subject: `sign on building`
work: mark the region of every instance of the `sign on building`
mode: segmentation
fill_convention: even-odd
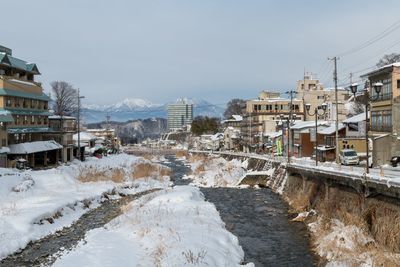
[[[316,133],[315,128],[311,128],[309,129],[310,135],[310,141],[312,142],[316,142]]]

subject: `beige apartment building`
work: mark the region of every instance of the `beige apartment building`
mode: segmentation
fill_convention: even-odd
[[[323,103],[327,103],[327,111],[324,116],[319,116],[319,119],[324,120],[332,121],[336,120],[335,90],[333,88],[325,89],[318,79],[314,79],[311,73],[305,73],[303,80],[298,80],[296,86],[296,97],[303,100],[304,104],[311,103],[311,112],[313,112],[315,107],[319,106]],[[349,92],[343,88],[339,87],[338,90],[338,117],[340,122],[347,118],[348,112],[346,108],[346,104],[350,96]],[[307,114],[306,111],[305,118],[306,121],[313,120],[316,118]]]
[[[289,118],[291,99],[282,98],[280,92],[274,92],[262,91],[257,99],[246,101],[246,114],[244,117],[244,122],[241,130],[244,140],[248,143],[253,144],[261,141],[262,136],[271,132],[275,132],[277,127],[281,120],[281,114],[285,119]],[[297,120],[304,120],[304,112],[303,103],[301,99],[294,98],[292,101],[292,115],[295,115]]]
[[[366,85],[377,83],[375,82],[382,82],[383,86],[378,98],[374,89],[369,89],[370,95],[372,99],[370,110],[370,136],[373,141],[373,159],[374,165],[386,164],[392,156],[400,155],[400,61],[380,68],[376,70],[363,75],[362,78],[366,78],[370,81]]]

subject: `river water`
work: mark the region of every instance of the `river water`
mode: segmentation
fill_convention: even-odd
[[[309,248],[308,235],[305,225],[301,223],[291,222],[288,212],[288,207],[278,195],[266,188],[258,189],[249,188],[245,189],[227,188],[200,188],[207,200],[214,203],[229,231],[236,235],[245,253],[245,262],[253,262],[257,266],[314,266],[316,261]],[[72,249],[78,242],[84,238],[86,232],[92,229],[101,227],[120,214],[120,207],[152,191],[149,191],[134,195],[130,195],[119,199],[112,199],[103,203],[98,207],[89,211],[73,224],[53,234],[34,242],[29,243],[24,249],[0,261],[0,266],[38,266],[51,264],[55,259],[52,255],[62,250]],[[189,184],[191,180],[185,180],[181,178],[190,171],[190,167],[186,166],[184,162],[172,156],[166,156],[168,162],[162,163],[171,168],[173,172],[171,176],[176,186]]]
[[[202,193],[205,195],[206,200],[214,203],[223,221],[225,222],[227,230],[237,236],[242,247],[245,253],[245,262],[252,262],[257,266],[312,266],[317,265],[317,258],[312,254],[309,244],[309,237],[305,224],[298,222],[291,222],[291,217],[288,212],[288,205],[281,199],[279,195],[267,188],[256,189],[252,188],[241,189],[235,188],[201,188]],[[171,156],[167,156],[169,163],[167,165],[173,169],[173,176],[175,185],[182,185],[187,184],[191,181],[181,179],[184,174],[189,172],[190,168],[181,161]]]

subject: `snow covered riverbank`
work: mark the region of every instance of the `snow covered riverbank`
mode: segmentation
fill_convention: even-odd
[[[237,238],[225,229],[225,225],[220,218],[213,204],[204,201],[204,197],[197,188],[190,186],[177,186],[172,188],[146,196],[126,206],[122,215],[112,221],[104,228],[98,228],[87,233],[85,240],[80,243],[76,249],[70,252],[66,252],[55,262],[55,266],[185,266],[189,265],[204,266],[240,266],[244,256],[243,249],[239,246]],[[252,263],[245,266],[253,266]]]
[[[157,187],[164,188],[170,185],[169,178],[165,177],[156,180],[148,177],[139,179],[132,176],[136,165],[147,161],[137,157],[121,154],[100,159],[90,158],[85,162],[76,161],[71,164],[52,169],[39,171],[20,171],[8,169],[0,169],[0,213],[1,217],[0,224],[0,259],[26,246],[29,241],[36,240],[69,225],[76,220],[89,209],[97,206],[102,200],[104,192],[120,191],[126,193],[134,193]]]
[[[203,187],[237,187],[247,172],[246,168],[247,166],[246,162],[242,162],[239,160],[235,159],[228,161],[221,157],[217,156],[210,156],[206,158],[196,157],[189,158],[190,165],[192,170],[192,174],[184,178],[188,179],[192,179],[192,185]]]

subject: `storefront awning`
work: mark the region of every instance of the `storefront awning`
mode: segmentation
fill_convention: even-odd
[[[10,152],[8,152],[8,154],[21,155],[30,154],[40,152],[62,149],[62,145],[59,144],[53,140],[49,141],[41,141],[31,142],[16,144],[9,145]]]

